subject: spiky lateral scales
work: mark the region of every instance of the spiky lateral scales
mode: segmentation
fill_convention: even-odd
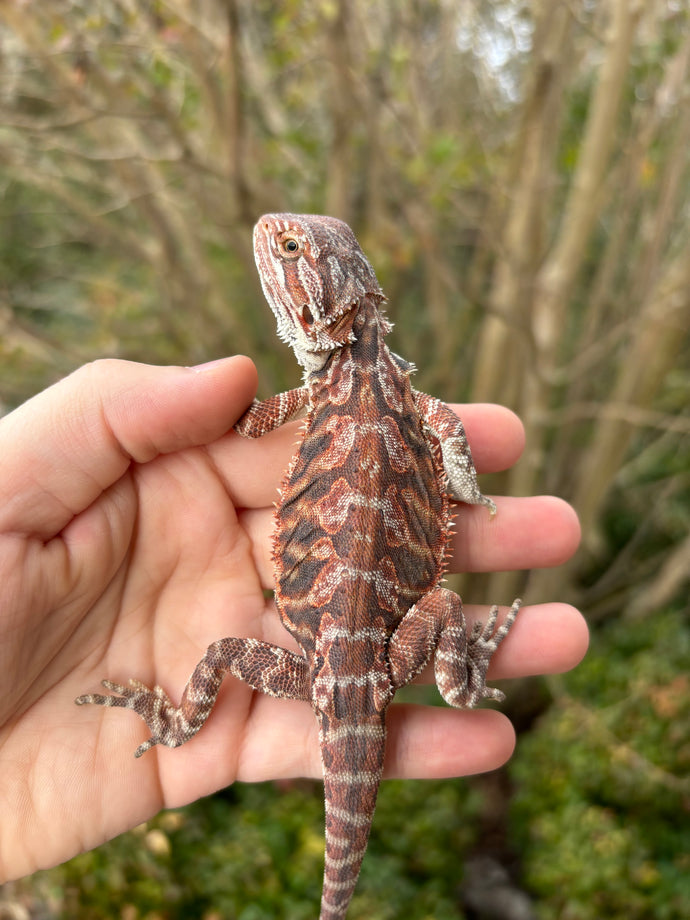
[[[433,659],[439,691],[452,706],[472,706],[485,697],[502,697],[484,683],[490,660],[514,621],[521,602],[515,601],[503,625],[497,627],[497,608],[468,634],[459,596],[440,586],[450,523],[450,498],[496,509],[480,491],[462,423],[441,401],[410,388],[413,366],[389,351],[384,340],[391,327],[381,311],[383,296],[372,269],[348,226],[333,218],[279,214],[261,217],[254,232],[255,256],[265,294],[276,317],[280,337],[290,344],[304,370],[304,385],[251,406],[235,428],[244,437],[258,437],[307,412],[300,443],[282,484],[274,532],[275,601],[282,622],[302,648],[302,656],[254,639],[222,639],[212,644],[193,672],[177,708],[159,686],[151,690],[134,679],[126,686],[104,681],[112,695],[90,694],[76,702],[131,708],[148,724],[152,736],[137,749],[138,756],[156,743],[175,747],[189,740],[207,720],[225,673],[241,678],[258,691],[285,698],[309,700],[317,717],[323,764],[326,823],[325,865],[320,920],[344,920],[367,845],[385,753],[385,714],[396,690],[411,680]]]

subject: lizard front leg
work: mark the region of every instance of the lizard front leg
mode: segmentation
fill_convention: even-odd
[[[462,422],[447,405],[436,398],[413,389],[413,398],[426,426],[439,441],[443,465],[452,497],[465,503],[483,505],[488,508],[492,517],[496,512],[496,507],[493,501],[480,492],[476,472]]]
[[[305,386],[285,391],[262,401],[255,400],[233,427],[242,437],[257,438],[279,427],[288,421],[298,417],[308,402],[308,390]]]
[[[502,691],[486,686],[486,675],[491,658],[513,624],[521,604],[521,600],[515,600],[503,624],[496,629],[498,607],[492,607],[486,623],[476,622],[468,635],[460,597],[448,589],[437,587],[419,600],[406,614],[391,637],[388,653],[392,684],[396,690],[408,683],[423,669],[433,656],[436,683],[442,696],[450,705],[460,708],[473,707],[484,698],[503,699]]]
[[[145,721],[152,733],[151,737],[137,748],[134,756],[138,757],[157,743],[173,748],[182,745],[196,734],[204,724],[213,707],[223,678],[229,674],[241,679],[254,689],[275,697],[292,699],[309,700],[309,671],[306,659],[283,648],[251,638],[224,638],[211,644],[193,672],[184,690],[180,706],[176,707],[160,686],[151,689],[136,679],[130,679],[128,687],[106,680],[102,681],[103,686],[119,695],[87,694],[76,698],[77,705],[91,704],[132,709]]]

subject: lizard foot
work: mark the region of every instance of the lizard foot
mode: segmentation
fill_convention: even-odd
[[[130,679],[127,687],[104,679],[102,685],[116,695],[86,694],[78,697],[74,702],[78,705],[94,704],[103,706],[128,708],[136,712],[144,721],[152,732],[152,736],[136,748],[134,757],[138,757],[157,744],[162,744],[169,747],[176,747],[182,744],[195,733],[184,717],[181,710],[176,707],[162,688],[156,685],[152,690],[136,679]]]
[[[468,638],[467,653],[467,681],[465,706],[474,706],[482,699],[487,698],[501,701],[506,697],[502,691],[487,686],[485,682],[490,660],[514,623],[522,602],[516,598],[503,624],[497,630],[496,625],[499,609],[497,605],[492,606],[486,623],[476,622]]]

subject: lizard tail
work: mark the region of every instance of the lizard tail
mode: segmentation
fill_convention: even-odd
[[[321,740],[324,765],[325,831],[325,861],[320,920],[344,920],[355,887],[366,848],[382,773],[385,744],[385,726],[381,717],[355,724],[339,722],[328,733],[333,740]]]

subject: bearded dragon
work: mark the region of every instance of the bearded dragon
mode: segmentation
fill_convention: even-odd
[[[384,762],[386,711],[396,691],[412,680],[433,659],[437,688],[452,707],[472,707],[484,698],[501,699],[504,694],[485,685],[489,661],[515,620],[521,603],[517,599],[499,627],[497,607],[492,607],[487,621],[467,628],[459,595],[442,586],[451,517],[451,500],[480,505],[495,513],[495,503],[481,493],[462,422],[444,403],[411,387],[414,366],[389,350],[384,339],[392,327],[381,309],[385,299],[373,270],[348,225],[331,217],[282,213],[261,216],[254,230],[255,257],[265,295],[276,317],[279,337],[290,345],[304,371],[304,385],[252,405],[234,426],[239,435],[255,439],[292,419],[306,416],[299,444],[283,481],[276,509],[273,548],[276,608],[283,624],[299,644],[301,655],[253,638],[223,638],[211,644],[190,678],[177,708],[159,686],[152,690],[134,679],[126,686],[103,680],[111,695],[81,695],[76,702],[130,708],[143,718],[152,734],[136,751],[137,757],[157,743],[175,748],[191,739],[208,719],[224,676],[230,673],[264,694],[310,702],[318,723],[323,766],[325,809],[325,865],[320,920],[342,920],[346,915],[365,852]]]

